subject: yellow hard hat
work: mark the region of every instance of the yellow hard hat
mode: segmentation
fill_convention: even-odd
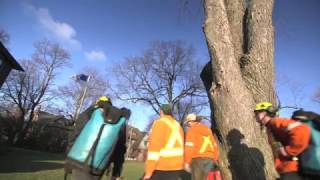
[[[105,96],[101,96],[96,102],[97,105],[99,101],[100,102],[108,102],[112,104],[112,103],[109,97]]]
[[[268,102],[260,102],[262,103],[258,103],[255,108],[255,111],[261,111],[266,110],[267,112],[270,108],[271,107],[273,106],[272,103]]]

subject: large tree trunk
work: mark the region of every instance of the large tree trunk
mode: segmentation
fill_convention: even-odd
[[[260,101],[275,101],[273,85],[274,74],[273,57],[273,35],[272,16],[273,0],[253,0],[249,2],[245,0],[205,0],[205,8],[206,18],[204,26],[204,30],[210,54],[211,54],[211,61],[204,70],[202,74],[202,78],[206,87],[214,116],[215,122],[221,138],[221,165],[225,179],[242,180],[254,180],[275,179],[277,175],[274,168],[272,152],[267,140],[266,135],[255,121],[253,110],[256,103]],[[204,78],[210,76],[213,78]]]

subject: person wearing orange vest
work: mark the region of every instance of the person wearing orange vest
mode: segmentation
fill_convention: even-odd
[[[278,155],[275,159],[275,164],[276,168],[280,175],[280,180],[299,180],[304,178],[298,173],[299,167],[298,160],[298,156],[308,147],[310,139],[310,128],[306,125],[298,121],[291,119],[286,119],[277,117],[277,108],[273,107],[272,103],[268,102],[263,102],[256,105],[255,112],[257,122],[266,127],[271,133],[276,141],[280,142],[281,146],[277,149]]]
[[[189,128],[186,135],[185,148],[185,170],[192,173],[192,180],[206,180],[209,172],[217,162],[219,154],[218,147],[212,132],[210,128],[205,125],[200,123],[202,119],[193,114],[189,114],[186,118],[186,123],[188,124]]]
[[[172,113],[172,109],[170,105],[165,104],[160,107],[160,118],[154,122],[151,131],[149,138],[148,147],[147,159],[145,165],[145,174],[143,178],[145,180],[175,180],[179,179],[180,174],[183,167],[184,145],[183,147],[184,137],[183,130],[179,123],[173,118]]]

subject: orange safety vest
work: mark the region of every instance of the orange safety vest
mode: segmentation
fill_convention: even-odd
[[[183,136],[183,131],[180,125],[173,117],[166,115],[155,121],[152,127],[150,136],[149,137],[148,152],[145,170],[145,176],[151,176],[154,170],[170,171],[183,169],[183,160],[184,150],[183,141],[184,143]]]
[[[289,155],[289,157],[283,157],[279,155],[275,160],[276,169],[280,174],[284,173],[293,172],[297,172],[299,167],[297,157],[306,149],[309,144],[310,138],[310,128],[306,125],[300,122],[290,119],[274,118],[266,125],[271,132],[276,140],[281,143],[285,150]]]
[[[185,163],[186,163],[190,164],[193,157],[194,158],[199,157],[210,158],[216,160],[218,160],[218,147],[216,142],[213,136],[212,130],[208,127],[202,124],[196,124],[189,128],[186,136],[185,149]]]

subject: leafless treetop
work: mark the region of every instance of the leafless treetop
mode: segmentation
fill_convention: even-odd
[[[152,43],[150,47],[140,56],[131,57],[127,58],[120,64],[115,65],[114,69],[116,88],[114,91],[117,97],[123,100],[127,100],[133,102],[142,102],[151,106],[156,113],[159,113],[159,108],[162,103],[169,103],[173,105],[173,110],[177,112],[178,106],[182,107],[181,105],[184,100],[188,99],[190,101],[185,103],[190,103],[194,97],[205,97],[205,91],[199,76],[200,72],[200,68],[194,59],[194,49],[181,41],[168,42],[164,41],[157,41]],[[184,108],[191,108],[191,105],[184,107],[183,111],[187,112]],[[193,106],[198,103],[200,102],[193,102]],[[200,104],[203,104],[202,100]]]

